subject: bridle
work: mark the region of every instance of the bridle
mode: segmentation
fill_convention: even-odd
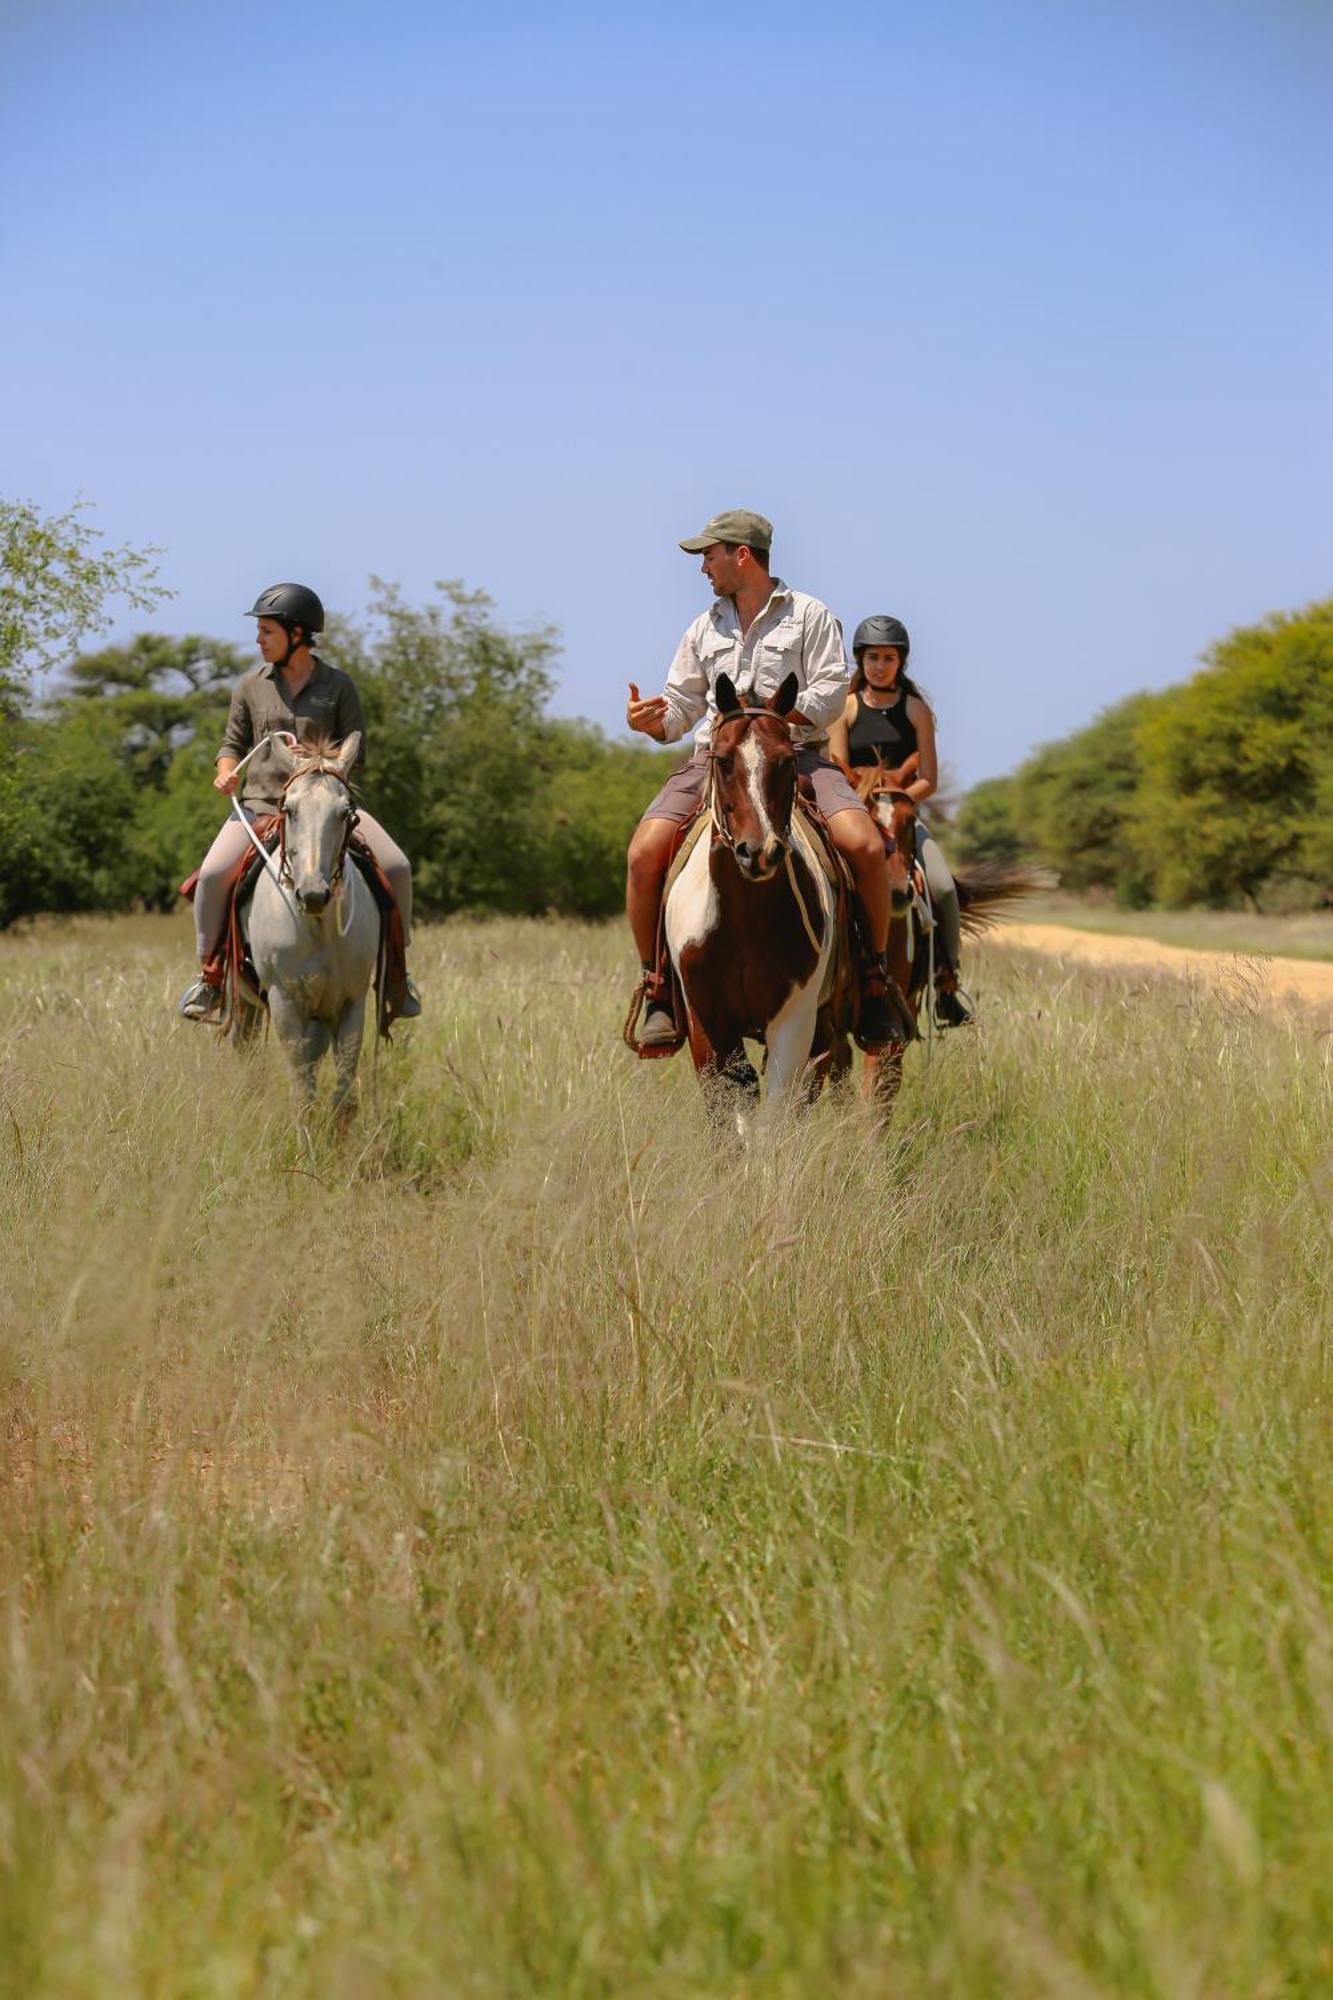
[[[711,843],[714,847],[722,846],[735,855],[736,839],[731,828],[722,794],[717,752],[710,741],[707,755],[709,764],[708,804],[712,830]],[[716,728],[739,719],[747,723],[762,718],[783,722],[783,718],[767,707],[744,707],[728,711],[725,716],[720,715],[714,732],[715,741]]]
[[[337,768],[321,760],[304,765],[287,779],[283,787],[280,802],[278,868],[280,883],[296,888],[287,857],[287,797],[294,784],[312,776],[325,776],[340,784],[351,802],[351,788],[347,780]],[[330,878],[330,900],[336,895],[342,883],[351,839],[360,817],[354,806],[345,818],[342,840]]]

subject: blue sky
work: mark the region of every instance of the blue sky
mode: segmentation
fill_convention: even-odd
[[[1207,640],[1235,624],[1333,591],[1333,140],[1333,11],[1324,0],[1005,0],[737,9],[325,4],[118,0],[4,0],[0,8],[0,175],[10,191],[0,229],[2,491],[58,510],[82,493],[113,541],[158,542],[177,598],[156,624],[248,638],[241,612],[262,584],[291,575],[355,613],[373,571],[421,596],[442,575],[488,589],[507,623],[556,622],[566,645],[558,708],[620,728],[626,679],[655,687],[707,587],[674,542],[725,505],[758,507],[777,523],[776,568],[853,623],[882,609],[908,621],[949,764],[965,783],[1001,770],[1133,688],[1182,678]]]

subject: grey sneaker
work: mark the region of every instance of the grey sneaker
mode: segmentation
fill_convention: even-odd
[[[204,1020],[220,1009],[223,999],[222,989],[208,984],[201,978],[197,978],[185,991],[180,1002],[179,1011],[182,1017],[191,1020]]]
[[[420,995],[413,979],[409,975],[405,981],[405,991],[403,1001],[398,1013],[400,1019],[418,1018],[422,1013],[422,1004]]]

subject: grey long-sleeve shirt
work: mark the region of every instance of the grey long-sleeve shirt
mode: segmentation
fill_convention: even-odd
[[[823,603],[774,579],[771,596],[743,636],[732,598],[719,599],[689,625],[672,662],[664,691],[667,707],[663,740],[674,743],[706,716],[695,743],[702,746],[710,740],[716,714],[715,686],[719,674],[726,671],[743,699],[765,700],[793,670],[798,680],[797,706],[810,726],[794,725],[793,736],[798,743],[820,743],[842,711],[850,678],[839,621]]]

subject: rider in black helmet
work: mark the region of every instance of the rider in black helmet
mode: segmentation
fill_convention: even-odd
[[[830,754],[850,767],[880,765],[901,774],[902,788],[921,804],[934,793],[939,782],[933,710],[906,669],[911,644],[908,630],[898,618],[883,613],[862,620],[852,637],[855,668],[843,716],[830,730]],[[917,854],[927,880],[936,924],[934,1015],[939,1027],[960,1027],[973,1019],[968,999],[959,986],[961,931],[958,893],[944,857],[923,818],[917,817]]]
[[[302,741],[342,741],[359,730],[364,760],[365,718],[352,678],[312,650],[325,622],[324,608],[316,592],[299,583],[280,583],[262,591],[247,615],[258,619],[257,644],[263,662],[236,685],[216,764],[215,789],[229,798],[241,786],[240,761],[246,759],[241,805],[248,819],[279,810],[286,776],[267,740],[271,731],[288,732]],[[189,1020],[204,1020],[222,1006],[217,949],[227,910],[229,876],[248,846],[248,835],[234,813],[222,825],[200,869],[193,903],[201,972],[183,996],[179,1010]],[[410,939],[412,902],[411,866],[406,855],[372,816],[360,807],[356,827],[384,869],[401,912],[405,940]],[[410,979],[402,1016],[418,1016],[422,1004]]]

